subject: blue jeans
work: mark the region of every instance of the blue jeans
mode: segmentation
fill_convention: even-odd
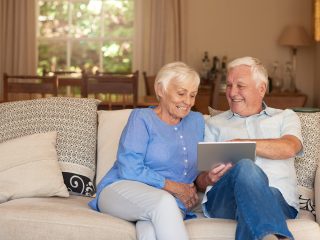
[[[286,218],[295,218],[297,214],[297,210],[287,204],[279,190],[269,186],[268,179],[265,173],[255,164],[250,160],[245,159],[240,161],[232,168],[208,191],[207,196],[208,200],[204,205],[210,217],[217,218],[233,219],[238,221],[236,232],[236,240],[242,240],[261,239],[268,234],[275,234],[279,237],[286,237],[292,239],[294,238],[288,229],[286,222]]]

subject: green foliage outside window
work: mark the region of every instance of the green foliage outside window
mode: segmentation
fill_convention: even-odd
[[[39,56],[38,71],[40,74],[44,68],[48,71],[67,70],[83,70],[92,71],[97,70],[105,72],[130,72],[132,63],[132,47],[133,25],[133,0],[68,0],[63,1],[59,0],[39,0],[39,21],[38,52]]]

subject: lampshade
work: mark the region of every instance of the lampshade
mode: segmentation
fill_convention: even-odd
[[[307,46],[311,44],[311,40],[305,29],[301,26],[292,25],[290,26],[285,27],[281,34],[279,38],[279,42],[281,45],[288,46],[295,48],[303,46]]]

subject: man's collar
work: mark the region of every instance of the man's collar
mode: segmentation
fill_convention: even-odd
[[[271,116],[272,114],[272,113],[270,109],[263,100],[262,105],[262,109],[260,113],[254,115],[260,115],[265,114]],[[233,117],[233,116],[241,118],[245,118],[245,117],[233,112],[230,109],[227,113],[227,117],[226,115],[227,119],[229,119]]]

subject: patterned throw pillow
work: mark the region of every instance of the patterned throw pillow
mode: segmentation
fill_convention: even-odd
[[[89,99],[53,97],[33,100],[21,101],[4,103],[0,104],[0,143],[10,139],[16,138],[37,133],[53,131],[57,131],[57,151],[59,163],[62,171],[65,183],[69,191],[74,193],[88,196],[92,196],[95,192],[93,181],[95,174],[96,145],[97,123],[97,110],[98,100]]]
[[[310,212],[315,216],[314,191],[314,181],[319,159],[318,159],[320,148],[320,113],[307,113],[297,112],[301,122],[303,139],[304,143],[304,157],[296,157],[295,164],[295,169],[296,167],[298,181],[300,198],[300,209],[306,210]]]

